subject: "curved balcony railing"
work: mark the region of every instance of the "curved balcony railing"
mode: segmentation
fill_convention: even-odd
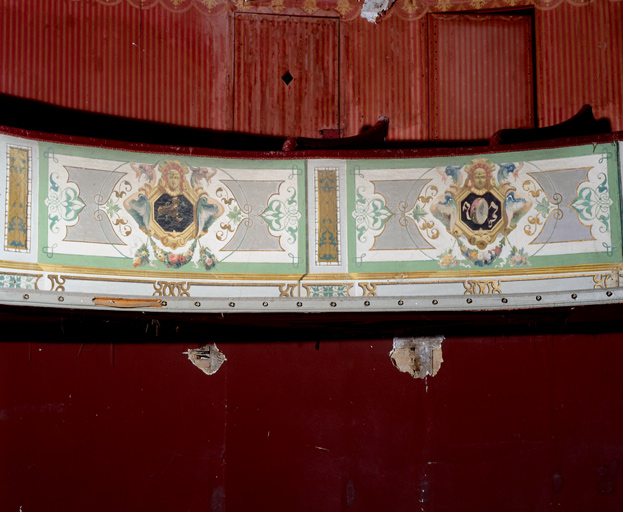
[[[622,264],[621,197],[621,133],[531,143],[471,148],[387,150],[336,150],[249,152],[118,143],[3,128],[0,133],[4,201],[1,210],[0,303],[8,304],[88,308],[133,308],[172,311],[257,312],[467,310],[531,308],[620,302],[623,295],[619,287]]]

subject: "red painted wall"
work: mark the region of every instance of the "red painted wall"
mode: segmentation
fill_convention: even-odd
[[[373,126],[381,114],[390,118],[389,137],[398,140],[424,140],[428,138],[428,101],[426,41],[426,19],[406,21],[394,16],[374,25],[361,18],[341,25],[342,99],[342,127],[346,136],[357,135],[363,126]]]
[[[532,17],[527,15],[515,16],[485,15],[453,15],[432,15],[428,17],[429,26],[430,108],[429,131],[431,139],[440,140],[455,139],[466,140],[489,139],[494,132],[509,127],[534,127],[534,75],[533,66]]]
[[[37,3],[37,9],[24,2],[3,0],[0,5],[0,57],[3,63],[0,73],[0,92],[43,101],[71,108],[195,127],[232,130],[232,81],[233,57],[231,19],[226,15],[213,17],[199,16],[192,10],[180,13],[171,13],[160,7],[141,10],[124,1],[110,6],[93,1],[45,0]]]
[[[93,0],[39,0],[36,9],[22,1],[2,0],[0,23],[0,92],[80,109],[217,130],[234,130],[235,76],[234,6],[213,9],[214,16],[193,8],[172,12],[157,4],[140,9],[125,0],[107,6]],[[389,138],[395,140],[422,140],[434,136],[429,133],[429,63],[427,33],[430,16],[406,21],[391,13],[374,26],[360,18],[339,22],[339,47],[315,52],[313,39],[296,43],[297,49],[333,65],[339,49],[339,123],[344,135],[353,135],[385,114],[391,119]],[[586,7],[563,3],[550,10],[535,10],[535,35],[537,90],[537,116],[541,126],[559,122],[573,115],[585,102],[594,104],[596,115],[611,118],[613,130],[623,130],[623,65],[620,58],[623,48],[623,2],[597,0]],[[326,129],[321,98],[308,102],[290,116],[294,124],[284,136],[307,133],[307,125]],[[259,102],[245,100],[246,84],[240,85],[239,105],[247,104],[252,118],[280,119],[284,115],[275,108],[258,114]],[[465,129],[447,122],[450,138],[466,138]],[[260,53],[261,60],[282,59],[269,45]],[[457,93],[468,94],[473,85],[457,76]],[[509,87],[493,68],[487,78],[502,88]],[[482,109],[482,120],[476,114],[473,125],[486,124],[489,109]],[[238,120],[242,130],[271,130],[253,125],[248,126]],[[247,3],[243,10],[253,12]]]
[[[591,103],[596,117],[606,117],[611,119],[613,130],[623,130],[623,58],[623,3],[599,0],[579,9],[566,3],[553,10],[536,10],[538,101],[539,122],[545,126],[563,121],[578,111],[583,104]]]
[[[417,381],[393,367],[388,356],[391,339],[341,341],[297,342],[269,343],[217,341],[228,359],[216,374],[208,377],[190,363],[182,352],[197,342],[170,336],[166,343],[79,344],[55,339],[14,343],[7,336],[0,346],[0,510],[28,512],[138,510],[195,511],[299,510],[486,511],[596,510],[617,512],[623,500],[621,479],[623,411],[623,338],[620,334],[450,337],[443,342],[443,363],[437,376]]]
[[[318,128],[337,129],[339,124],[339,23],[337,19],[246,14],[240,14],[235,17],[235,105],[234,130],[238,132],[277,135],[292,133],[307,137],[318,137]]]

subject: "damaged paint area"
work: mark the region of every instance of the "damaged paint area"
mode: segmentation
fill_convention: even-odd
[[[376,23],[377,19],[391,7],[395,2],[395,0],[365,0],[361,10],[361,17],[372,23]]]
[[[216,373],[224,362],[227,360],[224,354],[213,344],[212,346],[208,345],[197,349],[188,349],[188,351],[183,353],[188,355],[189,360],[198,368],[208,375],[212,375]]]
[[[432,337],[424,337],[394,338],[393,344],[393,348],[389,355],[394,366],[402,372],[409,373],[412,377],[423,379],[428,375],[435,376],[439,370],[443,361],[441,344],[444,338],[443,336],[436,336]]]

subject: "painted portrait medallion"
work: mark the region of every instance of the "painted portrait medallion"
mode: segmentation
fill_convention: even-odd
[[[485,158],[471,160],[464,170],[466,177],[465,182],[461,185],[459,177],[459,168],[447,167],[444,175],[452,176],[453,184],[446,190],[442,199],[432,206],[431,213],[443,223],[451,234],[457,238],[464,236],[470,244],[481,250],[494,243],[499,234],[507,235],[514,229],[521,218],[531,208],[531,200],[516,194],[516,189],[508,182],[508,174],[516,172],[518,168],[513,164],[501,165],[497,173],[497,180],[494,175],[495,165]]]
[[[124,206],[137,222],[141,230],[160,242],[163,246],[174,249],[184,246],[191,240],[200,238],[207,232],[209,227],[223,212],[223,206],[209,196],[200,184],[209,181],[208,170],[200,168],[190,168],[177,160],[165,160],[156,167],[144,164],[131,164],[139,177],[145,176],[146,182],[139,190],[139,192],[125,201]],[[186,176],[192,172],[190,182]]]

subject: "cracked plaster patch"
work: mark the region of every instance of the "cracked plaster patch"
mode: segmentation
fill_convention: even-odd
[[[187,354],[190,361],[201,370],[208,375],[212,375],[217,372],[223,363],[227,360],[224,354],[214,345],[209,345],[196,349],[190,349],[184,354]]]
[[[423,379],[428,375],[435,376],[439,370],[443,361],[441,345],[444,338],[443,336],[435,336],[431,337],[394,338],[393,344],[393,348],[389,355],[394,366],[402,372],[409,373],[412,377]]]
[[[377,19],[392,6],[395,0],[365,0],[361,10],[361,17],[372,23],[376,23]]]

